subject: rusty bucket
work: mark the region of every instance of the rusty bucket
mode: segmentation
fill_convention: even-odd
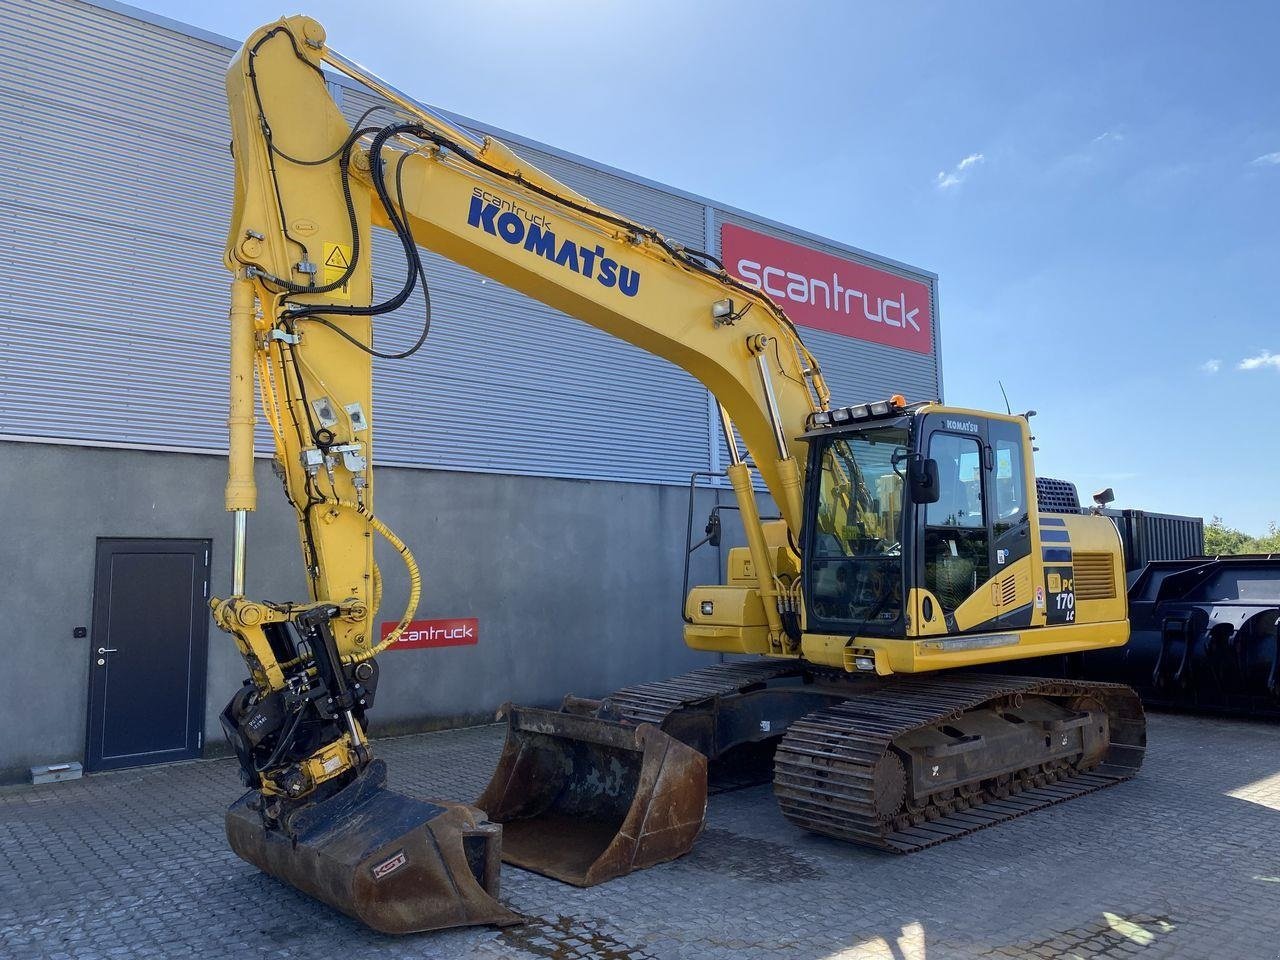
[[[387,790],[383,762],[375,759],[354,782],[327,800],[296,808],[283,823],[264,818],[262,796],[251,790],[226,812],[226,832],[235,854],[269,874],[384,933],[402,934],[479,924],[505,925],[521,919],[498,902],[500,863],[501,827],[484,819],[482,812],[465,804],[424,802]]]
[[[703,826],[707,795],[707,760],[702,754],[648,724],[634,726],[572,713],[506,705],[499,714],[508,720],[507,738],[493,778],[476,803],[493,821],[503,824],[502,858],[507,862],[578,886],[589,886],[681,856],[689,850]]]

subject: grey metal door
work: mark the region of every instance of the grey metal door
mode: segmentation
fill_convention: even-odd
[[[201,749],[206,671],[210,540],[114,539],[101,538],[97,543],[92,629],[89,640],[90,670],[86,770],[103,770],[194,758]]]

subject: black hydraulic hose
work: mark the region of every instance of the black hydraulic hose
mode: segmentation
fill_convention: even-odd
[[[258,110],[259,125],[268,148],[268,164],[275,191],[276,204],[280,216],[282,231],[287,241],[293,244],[301,250],[304,260],[310,260],[310,254],[306,244],[291,235],[280,195],[272,141],[272,132],[265,114],[259,89],[256,71],[256,59],[260,50],[267,42],[283,32],[291,45],[295,57],[313,69],[323,78],[323,72],[304,57],[298,49],[293,35],[282,26],[277,26],[266,33],[250,50],[248,55],[247,72]]]
[[[366,128],[354,132],[342,148],[339,168],[341,187],[348,215],[352,249],[350,261],[342,275],[333,282],[319,286],[298,284],[285,278],[278,277],[258,269],[257,275],[289,294],[319,294],[329,292],[345,285],[354,273],[361,251],[358,219],[350,188],[349,171],[350,152],[359,137],[376,129]],[[273,180],[275,175],[273,159],[272,164]],[[281,208],[282,223],[284,221],[284,212]],[[277,185],[276,194],[279,200],[279,189]],[[268,132],[267,141],[270,147],[270,137]]]
[[[588,216],[626,229],[635,235],[646,237],[657,244],[674,259],[706,274],[729,286],[740,290],[753,297],[758,297],[760,292],[726,272],[720,261],[699,251],[688,251],[696,257],[703,257],[720,265],[718,271],[685,257],[657,231],[620,217],[600,211],[562,196],[547,188],[488,163],[461,145],[444,136],[426,128],[420,128],[413,134],[444,147],[474,165],[504,179],[518,183],[526,189]],[[803,344],[797,326],[768,297],[762,298],[776,318]]]
[[[377,358],[393,360],[404,359],[418,352],[429,336],[432,310],[429,287],[416,243],[408,224],[408,217],[404,202],[402,177],[403,167],[411,153],[403,152],[396,163],[395,174],[396,198],[394,204],[387,190],[381,148],[387,139],[405,131],[399,127],[389,127],[382,130],[371,146],[371,174],[371,178],[396,233],[402,243],[409,269],[404,285],[398,294],[385,302],[371,307],[339,307],[320,305],[294,306],[289,315],[290,320],[310,320],[324,325],[360,349]],[[421,287],[424,303],[424,318],[422,328],[415,342],[404,350],[392,353],[379,351],[361,342],[320,314],[363,315],[376,315],[393,310],[404,304],[418,283]]]
[[[684,247],[681,252],[687,257],[694,257],[716,265],[721,271],[725,271],[723,262],[718,258],[704,251],[689,247]]]
[[[410,233],[402,220],[386,188],[384,164],[381,153],[386,141],[396,135],[418,129],[413,124],[394,124],[380,129],[375,135],[370,147],[371,180],[395,231],[402,243],[411,267],[409,274],[400,291],[383,303],[367,306],[316,305],[292,305],[288,315],[295,320],[320,314],[355,316],[370,316],[390,312],[402,306],[412,292],[416,282],[416,274],[412,267],[417,258],[416,246]],[[318,287],[302,287],[289,291],[295,293],[321,293],[333,290],[349,279],[358,258],[358,230],[352,208],[353,248],[352,261],[340,282]],[[343,156],[342,173],[345,184],[348,173],[349,147]]]
[[[270,141],[269,145],[272,151],[284,159],[299,166],[319,166],[340,157],[349,144],[357,140],[366,133],[378,129],[371,127],[362,129],[361,125],[372,114],[380,110],[392,111],[389,106],[382,104],[377,104],[365,111],[352,126],[353,131],[344,143],[326,156],[312,160],[307,160],[296,158],[288,154],[275,145],[274,140]]]
[[[292,746],[306,706],[302,706],[295,712],[287,729],[282,732],[278,738],[276,745],[268,759],[259,767],[254,768],[260,774],[274,766],[288,747]]]

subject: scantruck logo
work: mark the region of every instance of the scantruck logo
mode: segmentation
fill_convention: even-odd
[[[472,645],[478,643],[478,618],[456,618],[451,619],[413,620],[406,628],[392,649],[407,649]],[[381,625],[381,638],[384,639],[392,633],[398,621],[384,621]]]
[[[721,253],[728,271],[751,286],[768,294],[799,324],[846,336],[925,354],[932,354],[932,323],[930,290],[926,284],[769,236],[725,222],[721,227]]]

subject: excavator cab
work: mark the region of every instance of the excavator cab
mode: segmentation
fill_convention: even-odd
[[[882,674],[982,664],[1009,657],[1008,647],[1059,642],[1066,633],[1035,629],[1089,623],[1123,641],[1126,615],[1118,539],[1111,524],[1083,516],[1072,486],[1034,477],[1029,415],[1001,415],[925,403],[908,405],[896,399],[812,414],[807,432],[810,475],[823,478],[806,492],[806,525],[802,543],[806,631],[827,635],[858,635],[871,649],[858,668]],[[1054,497],[1054,483],[1070,489],[1070,498]]]
[[[1053,539],[1054,533],[1041,534],[1041,526],[1061,522],[1041,519],[1028,492],[1033,491],[1026,420],[926,404],[881,402],[814,414],[805,437],[810,441],[810,467],[824,482],[809,492],[804,566],[810,630],[832,634],[849,633],[891,640],[1030,626],[1036,608],[1034,588],[1050,555],[1032,551],[1033,539]]]

